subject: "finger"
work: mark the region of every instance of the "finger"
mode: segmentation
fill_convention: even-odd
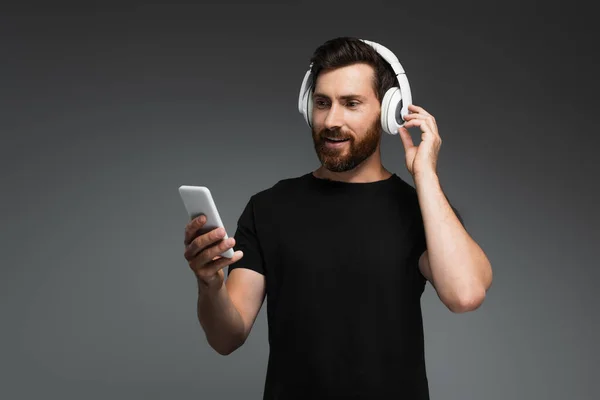
[[[195,238],[187,247],[184,253],[184,257],[188,260],[194,259],[197,255],[208,247],[214,244],[223,239],[226,233],[224,228],[220,227],[212,230],[206,233]]]
[[[417,113],[421,113],[425,115],[430,115],[425,109],[419,106],[412,104],[408,106],[408,108],[409,110]]]
[[[230,249],[234,247],[236,242],[234,238],[230,237],[231,238],[224,239],[215,245],[207,248],[199,254],[200,259],[204,259],[206,264],[207,264],[214,260],[218,257],[222,257],[221,254]]]
[[[412,119],[408,121],[404,124],[405,129],[406,128],[418,127],[422,130],[424,130],[424,127],[427,127],[426,121],[422,119]]]
[[[198,235],[198,231],[203,227],[206,222],[206,215],[200,215],[187,223],[185,227],[184,238],[184,246],[188,246],[194,238]]]
[[[429,116],[421,114],[411,114],[410,117],[406,118],[407,121],[414,121],[418,120],[423,122],[419,122],[419,125],[422,129],[423,130],[427,127],[429,131],[435,134],[437,131],[437,125],[435,119],[430,114]]]
[[[210,262],[205,264],[191,264],[192,269],[195,274],[205,280],[207,280],[216,275],[219,270],[224,268],[238,261],[243,257],[243,251],[236,251],[232,258],[223,257],[219,256]]]
[[[233,258],[220,257],[194,270],[195,273],[202,278],[208,279],[216,274],[220,270],[240,260],[243,256],[243,251],[235,251]]]
[[[415,127],[419,127],[421,133],[421,140],[426,137],[432,136],[434,141],[436,137],[439,138],[439,136],[437,133],[437,128],[431,126],[429,120],[419,119],[415,119],[409,121],[404,124],[404,127],[409,128]]]
[[[407,114],[404,118],[405,121],[407,121],[419,119],[426,121],[433,130],[437,125],[435,119],[432,115],[424,114],[420,114],[414,113],[416,114]]]
[[[439,136],[437,126],[435,120],[432,116],[426,116],[419,114],[411,114],[411,118],[404,118],[408,121],[403,125],[406,127],[413,127],[417,126],[421,129],[422,133],[430,133],[435,136]]]
[[[215,257],[219,256],[226,251],[234,247],[235,243],[235,238],[227,238],[229,239],[224,239],[214,245],[205,247],[202,251],[198,252],[194,258],[193,262],[197,262],[203,265],[209,263],[215,259]]]
[[[413,113],[405,115],[404,120],[419,119],[426,119],[430,118],[430,116],[423,114],[416,113]]]
[[[402,143],[404,147],[405,151],[410,149],[414,147],[416,147],[413,142],[411,135],[405,127],[400,127],[398,130]]]

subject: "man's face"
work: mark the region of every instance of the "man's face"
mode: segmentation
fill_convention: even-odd
[[[353,169],[373,154],[378,147],[381,135],[380,116],[380,103],[375,94],[372,82],[374,70],[370,65],[360,63],[328,71],[323,71],[319,74],[313,96],[312,133],[316,153],[324,167],[333,172],[343,172]],[[345,141],[337,142],[330,139],[342,139]]]

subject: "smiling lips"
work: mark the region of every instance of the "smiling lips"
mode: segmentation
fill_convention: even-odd
[[[325,138],[325,142],[327,147],[334,148],[340,147],[344,145],[344,143],[348,142],[350,140],[348,139],[335,139]]]

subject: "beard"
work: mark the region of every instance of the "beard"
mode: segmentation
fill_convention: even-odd
[[[351,170],[358,166],[375,152],[379,143],[381,135],[380,128],[380,119],[378,118],[371,125],[364,136],[359,140],[344,134],[338,130],[332,131],[324,129],[317,133],[312,127],[312,133],[315,151],[322,165],[331,172],[343,172]],[[344,144],[342,148],[328,148],[326,145],[326,137],[337,139],[349,138],[348,143]]]

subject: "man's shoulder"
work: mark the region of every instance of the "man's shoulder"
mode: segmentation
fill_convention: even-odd
[[[312,172],[308,172],[303,174],[293,176],[283,177],[275,181],[274,183],[255,190],[250,197],[250,201],[255,204],[259,203],[273,206],[280,202],[284,203],[288,200],[294,201],[307,195],[314,192],[313,179],[311,179]],[[387,182],[386,189],[381,192],[398,199],[404,204],[413,203],[418,207],[418,198],[416,188],[396,174],[394,174]]]
[[[303,174],[297,176],[281,178],[274,183],[267,187],[260,189],[251,196],[253,201],[272,201],[279,197],[287,197],[294,193],[297,190],[301,189],[308,174]]]

